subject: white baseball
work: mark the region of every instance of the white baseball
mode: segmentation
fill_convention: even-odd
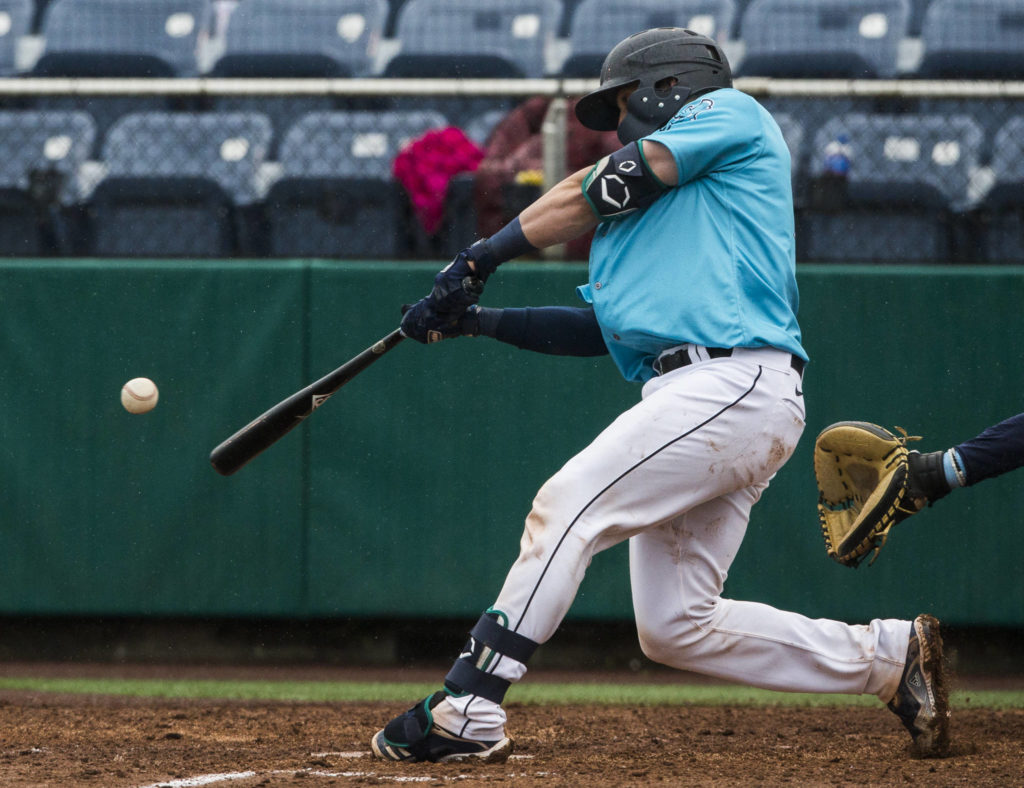
[[[128,381],[121,389],[121,403],[127,411],[134,414],[140,414],[150,412],[156,405],[159,398],[159,392],[154,382],[146,377],[139,377]]]

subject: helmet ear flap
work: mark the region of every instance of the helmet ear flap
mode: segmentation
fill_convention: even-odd
[[[616,130],[620,141],[625,145],[651,133],[667,123],[682,107],[688,99],[691,91],[682,85],[676,85],[667,92],[657,90],[654,86],[642,85],[631,94],[627,102],[627,114]]]

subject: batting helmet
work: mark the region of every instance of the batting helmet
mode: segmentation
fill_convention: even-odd
[[[688,101],[712,90],[733,86],[730,65],[721,49],[713,39],[683,28],[656,28],[632,35],[615,46],[606,57],[602,65],[599,88],[580,99],[575,108],[576,116],[585,127],[601,131],[617,130],[619,138],[625,145],[649,134],[667,123]],[[627,102],[627,114],[620,125],[616,96],[621,88],[634,83],[638,86]],[[677,80],[674,86],[662,89],[656,87],[658,83],[670,76]]]

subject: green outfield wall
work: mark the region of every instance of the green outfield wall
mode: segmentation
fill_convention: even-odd
[[[407,341],[358,378],[300,427],[231,478],[219,477],[207,463],[210,448],[266,408],[343,362],[397,325],[400,306],[427,291],[436,263],[5,261],[0,273],[0,615],[94,615],[292,617],[474,616],[492,602],[517,551],[523,519],[538,486],[641,393],[621,380],[610,360],[541,357],[487,340],[461,340],[425,347]],[[1024,470],[953,495],[898,527],[877,563],[851,571],[827,559],[815,516],[811,450],[815,433],[834,420],[862,419],[924,435],[922,450],[943,449],[1024,408],[1024,268],[806,267],[800,267],[801,320],[811,361],[805,382],[809,412],[805,439],[754,510],[748,537],[727,581],[726,594],[853,622],[932,611],[950,623],[1024,626],[1023,539],[1019,506]],[[522,263],[506,266],[489,284],[484,303],[499,306],[575,302],[574,287],[587,277],[583,265]],[[594,558],[570,616],[619,620],[632,615],[624,544]],[[118,402],[121,383],[144,374],[160,385],[160,405],[147,416],[128,415]]]

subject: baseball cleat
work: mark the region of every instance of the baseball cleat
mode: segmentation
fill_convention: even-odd
[[[438,691],[392,720],[372,738],[371,745],[374,755],[382,760],[417,762],[427,761],[434,762],[469,761],[488,763],[500,763],[506,761],[513,750],[513,741],[507,737],[497,741],[478,741],[459,736],[434,722],[431,710],[446,697],[445,691]]]
[[[887,705],[900,719],[911,735],[918,752],[924,757],[945,757],[949,751],[949,721],[950,713],[944,680],[942,646],[938,620],[929,615],[920,615],[914,620],[904,671],[896,694]]]

